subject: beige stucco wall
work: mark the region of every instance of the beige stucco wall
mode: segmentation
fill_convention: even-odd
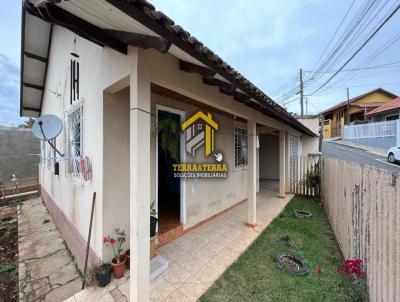
[[[298,121],[299,121],[307,127],[317,135],[319,135],[320,130],[319,119],[320,121],[319,117],[315,117],[313,118],[299,118]]]
[[[185,190],[187,217],[185,228],[189,227],[225,209],[246,198],[247,190],[247,170],[243,169],[235,170],[234,163],[234,141],[233,134],[235,121],[228,117],[211,111],[213,118],[219,125],[219,129],[215,135],[215,151],[222,152],[224,158],[224,162],[228,164],[229,173],[226,179],[181,179],[185,186]],[[151,94],[152,108],[152,113],[156,115],[156,104],[161,105],[184,111],[187,118],[194,114],[199,110],[208,111],[199,107],[180,102],[172,98],[153,93]],[[151,200],[156,200],[156,137],[152,136],[151,143]],[[188,154],[181,160],[184,162],[195,162],[199,163],[208,162],[214,162],[212,157],[205,158],[202,146],[196,153],[194,159]]]
[[[302,155],[306,155],[310,153],[314,153],[319,151],[319,138],[317,137],[302,136],[301,139],[302,151]]]
[[[56,176],[44,165],[40,163],[40,183],[75,227],[81,236],[86,240],[88,231],[90,216],[92,193],[96,191],[97,197],[93,223],[91,246],[95,253],[101,257],[102,253],[103,217],[103,90],[116,81],[128,75],[130,69],[134,68],[134,60],[130,57],[118,53],[110,49],[101,47],[78,36],[69,31],[58,26],[54,26],[46,81],[42,109],[42,114],[54,114],[58,116],[65,122],[65,112],[70,108],[69,101],[69,71],[71,52],[79,53],[80,69],[80,95],[84,100],[83,153],[91,159],[93,176],[91,181],[84,182],[83,185],[77,185],[71,182],[66,178],[64,161],[60,159],[60,175]],[[65,130],[57,139],[57,145],[61,151],[65,153]]]
[[[265,134],[260,134],[259,137],[260,144],[259,153],[259,174],[261,179],[271,179],[275,180],[279,179],[279,138],[277,135]]]
[[[104,139],[103,154],[104,169],[103,174],[103,234],[110,234],[116,226],[126,231],[127,235],[127,242],[124,246],[129,247],[130,231],[129,224],[130,220],[129,213],[129,180],[130,176],[129,165],[130,161],[129,146],[129,89],[126,88],[114,94],[106,93],[104,95],[103,109],[104,114],[103,119],[103,135]],[[103,246],[103,256],[106,261],[112,259],[112,250]]]

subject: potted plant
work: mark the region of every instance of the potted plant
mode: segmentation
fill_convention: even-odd
[[[156,216],[157,216],[157,212],[155,206],[155,201],[153,201],[150,206],[150,237],[151,237],[155,236],[156,232],[156,229],[158,220]]]
[[[87,279],[86,283],[93,286],[96,284],[100,287],[104,287],[108,285],[110,283],[111,279],[111,265],[107,263],[104,263],[100,265],[95,265],[93,266],[88,270]]]
[[[128,249],[125,253],[125,259],[126,259],[125,261],[127,269],[130,269],[130,249]]]
[[[112,249],[114,254],[114,257],[111,264],[112,266],[112,270],[115,278],[119,278],[123,277],[126,266],[125,261],[125,255],[121,254],[122,250],[122,246],[123,244],[126,240],[126,235],[124,230],[121,230],[117,227],[114,231],[112,236],[107,236],[103,238],[103,243],[107,246],[111,246]]]
[[[97,285],[100,287],[104,287],[108,285],[110,283],[111,279],[111,274],[112,266],[108,263],[104,263],[100,265],[96,273],[96,277]]]

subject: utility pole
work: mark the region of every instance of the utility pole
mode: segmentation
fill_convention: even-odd
[[[349,88],[347,88],[347,111],[346,124],[349,124],[350,122],[350,103],[349,92]]]
[[[303,71],[304,70],[300,69],[300,97],[301,113],[301,118],[305,117],[304,116],[304,106],[303,102],[304,94],[303,75]]]

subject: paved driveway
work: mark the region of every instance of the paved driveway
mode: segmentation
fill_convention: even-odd
[[[323,142],[322,147],[322,151],[323,155],[327,157],[331,157],[352,162],[356,162],[388,171],[393,172],[400,172],[400,165],[396,164],[392,164],[388,163],[386,157],[381,156],[370,153],[365,150],[365,149],[338,144],[333,142]]]

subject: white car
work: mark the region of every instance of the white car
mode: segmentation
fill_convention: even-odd
[[[400,161],[400,146],[396,146],[398,147],[393,147],[388,150],[388,154],[387,156],[388,162],[393,163],[397,162],[395,161]]]

